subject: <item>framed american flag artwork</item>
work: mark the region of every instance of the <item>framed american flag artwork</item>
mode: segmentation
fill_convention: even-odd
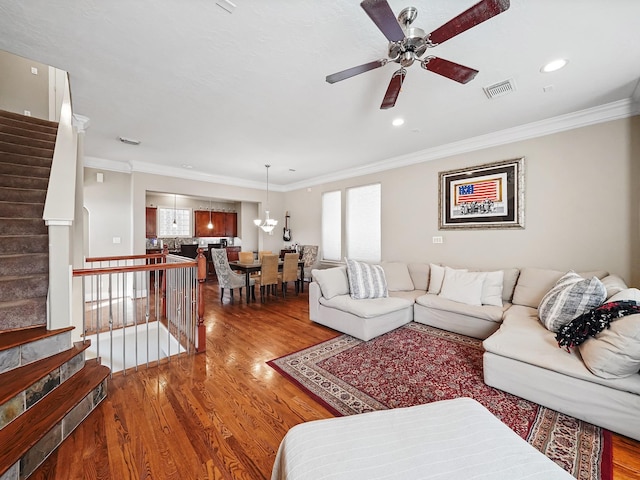
[[[524,158],[504,161],[439,173],[439,229],[487,229],[524,228]]]

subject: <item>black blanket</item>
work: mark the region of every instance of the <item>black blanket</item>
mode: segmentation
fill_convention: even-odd
[[[561,327],[557,333],[556,339],[560,347],[566,347],[569,352],[570,348],[578,346],[589,338],[610,327],[610,323],[615,320],[624,316],[640,313],[640,304],[635,301],[616,301],[604,304],[579,316],[567,324]]]

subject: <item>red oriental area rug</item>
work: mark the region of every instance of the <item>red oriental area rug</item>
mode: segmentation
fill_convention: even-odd
[[[471,397],[479,402],[528,442],[577,478],[583,480],[611,480],[612,474],[611,433],[601,428],[485,385],[483,380],[482,363],[483,347],[479,340],[412,322],[405,326],[367,342],[344,335],[267,363],[304,389],[337,415],[349,415],[384,409],[408,406],[461,397]]]

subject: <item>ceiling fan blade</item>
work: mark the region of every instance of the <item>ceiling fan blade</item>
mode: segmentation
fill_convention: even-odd
[[[405,36],[404,32],[397,20],[397,19],[386,0],[365,0],[361,2],[361,6],[376,25],[390,42],[397,42],[403,40]]]
[[[385,59],[381,59],[358,66],[347,69],[330,75],[326,76],[326,81],[331,84],[377,68],[384,66],[389,61]]]
[[[404,79],[406,75],[406,71],[403,67],[393,74],[381,105],[380,109],[387,109],[391,108],[395,105],[396,101],[401,89]]]
[[[424,59],[421,65],[423,68],[460,83],[465,84],[472,80],[478,72],[477,70],[443,59],[431,56]]]
[[[453,37],[493,17],[507,10],[510,6],[510,0],[482,0],[432,32],[428,38],[434,44],[440,44]]]

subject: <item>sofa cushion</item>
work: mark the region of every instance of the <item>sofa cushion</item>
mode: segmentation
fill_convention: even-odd
[[[517,283],[521,271],[517,268],[507,268],[502,270],[504,275],[503,279],[503,283],[502,300],[505,302],[511,302],[513,298],[515,287]]]
[[[607,293],[607,299],[608,299],[620,292],[625,291],[628,287],[622,278],[617,275],[611,275],[606,276],[601,280],[606,289]]]
[[[640,395],[640,375],[614,379],[606,379],[596,376],[589,371],[582,360],[579,349],[575,349],[570,352],[558,347],[555,334],[549,331],[539,322],[535,308],[514,305],[505,312],[503,323],[497,331],[483,342],[484,349],[488,352],[573,377],[620,390]]]
[[[464,272],[447,267],[445,267],[445,273],[440,293],[438,295],[444,298],[469,305],[482,305],[482,296],[483,286],[487,273],[485,272]]]
[[[402,298],[392,297],[369,299],[354,299],[349,295],[339,295],[330,299],[320,298],[320,304],[327,307],[334,308],[364,318],[371,318],[390,313],[407,308],[412,308],[413,301]]]
[[[413,303],[419,297],[427,293],[425,290],[414,290],[410,291],[389,291],[389,297],[393,297],[402,298],[409,300]]]
[[[360,299],[383,298],[388,296],[387,286],[384,271],[380,265],[374,265],[349,259],[345,259],[347,266],[347,274],[349,285],[350,296],[355,299]]]
[[[504,270],[498,270],[491,272],[486,272],[486,276],[482,288],[481,303],[484,305],[490,305],[502,307],[503,303]]]
[[[408,268],[412,281],[416,290],[422,290],[427,291],[429,282],[430,268],[428,263],[409,263]]]
[[[312,278],[320,287],[322,294],[322,296],[329,299],[337,295],[349,294],[349,285],[345,266],[336,267],[327,269],[312,269]]]
[[[477,306],[469,305],[447,299],[438,295],[426,294],[415,299],[416,303],[425,307],[442,311],[455,313],[493,322],[501,322],[504,312],[511,304],[505,304],[501,307],[487,305]]]
[[[513,295],[513,304],[525,306],[533,308],[537,308],[544,296],[566,272],[536,268],[522,268]]]
[[[434,264],[429,264],[430,274],[429,278],[428,293],[436,295],[440,293],[442,286],[445,274],[445,268],[446,267]],[[467,272],[467,269],[454,269],[462,272]]]
[[[538,313],[541,321],[551,332],[557,332],[560,327],[567,324],[580,315],[601,305],[606,297],[606,289],[600,280],[595,276],[587,280],[571,270],[558,280],[554,286],[543,298],[538,308]]]
[[[637,373],[640,369],[640,314],[635,314],[622,317],[614,320],[610,323],[609,328],[605,329],[593,337],[588,339],[579,346],[580,353],[587,368],[596,375],[603,378],[623,378]],[[615,295],[611,301],[629,300],[640,301],[640,289],[630,288]]]
[[[385,278],[387,283],[387,289],[389,292],[396,291],[410,291],[414,290],[414,285],[412,280],[406,263],[398,262],[385,262],[381,264],[384,271]]]

